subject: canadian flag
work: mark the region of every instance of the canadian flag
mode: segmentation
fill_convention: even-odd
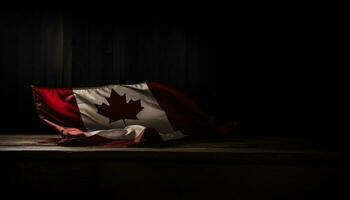
[[[148,82],[139,84],[125,85],[108,85],[99,87],[79,88],[49,88],[32,86],[35,104],[40,118],[55,128],[62,134],[62,138],[58,144],[72,146],[101,144],[119,146],[128,146],[147,141],[162,141],[182,138],[188,136],[217,133],[226,131],[218,131],[210,117],[203,112],[199,106],[190,98],[182,92],[172,87],[157,83]]]

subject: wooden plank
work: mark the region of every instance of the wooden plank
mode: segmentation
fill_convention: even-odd
[[[120,20],[116,19],[112,24],[113,28],[113,44],[112,48],[113,56],[113,65],[111,71],[114,76],[115,80],[114,78],[115,83],[119,84],[123,84],[126,82],[125,79],[126,75],[125,72],[127,71],[126,58],[125,52],[126,46],[125,41],[126,43],[126,37],[125,29],[121,24]]]
[[[36,159],[101,159],[124,160],[156,160],[160,161],[171,160],[194,162],[200,162],[204,161],[213,162],[227,162],[251,164],[290,164],[313,165],[343,165],[349,158],[342,149],[318,147],[318,148],[308,146],[304,140],[289,141],[289,143],[295,144],[287,147],[283,144],[288,144],[287,140],[283,140],[270,138],[262,138],[249,141],[245,139],[233,139],[226,141],[212,142],[203,140],[195,141],[185,141],[165,143],[161,145],[132,148],[115,148],[99,146],[77,147],[66,147],[58,146],[53,142],[42,142],[59,138],[57,135],[0,135],[0,156],[9,159],[25,158]]]
[[[18,106],[19,102],[18,97],[19,78],[18,76],[19,72],[18,65],[18,32],[17,27],[19,23],[19,19],[20,13],[18,9],[16,9],[8,13],[5,11],[8,14],[2,17],[1,16],[0,25],[0,82],[1,80],[0,86],[1,94],[0,103],[2,106],[2,115],[5,116],[2,121],[2,130],[10,130],[11,128],[16,126],[17,121],[14,121],[11,116],[16,116],[16,113],[18,113]]]
[[[308,150],[312,149],[317,150],[345,150],[346,145],[344,141],[334,140],[328,140],[295,138],[287,138],[272,136],[262,136],[260,137],[241,137],[222,139],[213,140],[197,139],[191,139],[193,140],[185,139],[181,140],[169,141],[165,144],[169,147],[178,148],[176,147],[187,148],[197,147],[204,148],[244,148],[276,149],[283,150]],[[12,144],[12,142],[22,141],[26,141],[32,144],[32,141],[45,140],[59,139],[61,135],[55,134],[0,134],[0,145],[7,146]],[[42,145],[39,142],[37,145],[38,146]],[[161,146],[164,148],[165,146]]]
[[[72,14],[70,10],[66,11],[62,10],[60,14],[62,17],[60,23],[61,23],[61,27],[59,27],[63,29],[63,63],[62,82],[62,86],[65,87],[71,87],[72,85],[72,51],[72,22],[71,17],[72,19]]]
[[[171,148],[167,149],[151,148],[107,148],[85,147],[79,147],[39,146],[1,146],[0,151],[0,157],[3,159],[18,160],[28,159],[45,160],[59,159],[70,160],[101,160],[136,161],[147,160],[158,161],[207,162],[214,162],[212,163],[224,162],[242,164],[296,165],[310,166],[317,165],[345,165],[348,159],[345,160],[343,154],[336,152],[306,152],[308,151],[296,152],[289,151],[283,152],[278,152],[271,150],[270,151],[257,149],[220,149],[213,148],[209,149],[201,148]]]
[[[247,165],[230,164],[226,163],[204,162],[193,163],[185,162],[158,162],[154,160],[144,161],[146,160],[134,160],[130,162],[117,160],[85,159],[74,159],[64,160],[51,157],[51,159],[41,160],[34,159],[8,160],[1,165],[0,177],[3,182],[3,196],[8,192],[11,197],[17,197],[22,194],[22,198],[28,196],[42,197],[53,196],[58,199],[64,199],[70,197],[77,199],[98,199],[102,197],[110,199],[120,198],[125,199],[162,199],[166,196],[168,200],[186,199],[267,199],[299,200],[306,199],[349,199],[346,184],[345,168],[330,166],[325,167],[305,166]],[[20,193],[13,194],[11,188],[16,188]]]
[[[102,42],[103,38],[102,33],[103,30],[100,30],[104,27],[99,23],[97,15],[89,18],[88,39],[88,58],[87,58],[89,62],[88,69],[89,84],[94,85],[98,85],[103,81],[102,78],[102,70],[103,54],[103,47]]]
[[[186,27],[186,61],[186,72],[184,75],[185,80],[186,84],[185,91],[195,98],[199,99],[197,98],[200,96],[202,81],[204,80],[205,82],[205,79],[201,79],[202,75],[201,72],[200,53],[199,44],[199,40],[197,30],[193,27]],[[205,90],[204,94],[209,95],[211,95],[213,91]]]
[[[183,75],[187,73],[188,68],[195,67],[187,65],[187,56],[190,56],[187,51],[186,38],[186,34],[184,28],[175,24],[171,24],[170,27],[167,27],[165,45],[166,45],[165,60],[166,61],[164,66],[166,73],[164,75],[167,79],[166,83],[173,85],[181,89],[186,91],[186,76]]]
[[[88,60],[89,58],[89,80],[90,84],[95,85],[103,85],[115,83],[113,80],[114,74],[112,74],[113,60],[113,28],[111,22],[104,17],[95,16],[90,18],[89,25],[88,34],[89,36],[88,41],[89,55]]]
[[[125,64],[126,66],[123,71],[123,76],[121,81],[125,83],[133,83],[138,82],[138,76],[137,72],[138,66],[138,43],[137,32],[138,30],[134,21],[129,21],[132,25],[131,27],[126,29],[125,32],[126,36],[125,41]]]
[[[114,59],[113,51],[114,49],[114,37],[115,37],[114,33],[113,20],[107,17],[100,19],[102,21],[99,21],[101,27],[99,28],[100,30],[98,34],[98,35],[100,42],[100,47],[101,60],[99,66],[94,66],[98,68],[96,69],[100,71],[101,71],[101,79],[98,84],[101,85],[111,84],[115,84],[118,82],[117,79],[118,75],[114,69],[113,65]]]
[[[47,49],[47,78],[48,76],[47,82],[47,86],[54,87],[62,87],[64,70],[63,72],[63,56],[64,38],[63,21],[63,17],[60,8],[52,8],[48,11],[47,15],[44,19],[45,29],[44,28],[45,34],[44,32],[45,38],[45,42]]]
[[[79,13],[72,13],[72,86],[77,87],[87,86],[90,85],[89,82],[89,32],[88,34],[89,27],[89,23],[87,15],[79,15]]]

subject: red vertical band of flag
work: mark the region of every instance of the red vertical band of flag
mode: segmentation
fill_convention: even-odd
[[[183,92],[176,89],[172,87],[157,83],[153,82],[148,82],[147,84],[153,95],[156,99],[162,109],[166,111],[167,116],[174,129],[175,130],[179,130],[184,133],[189,135],[198,134],[203,134],[208,133],[214,131],[215,128],[213,120],[201,109],[199,105],[195,103],[192,99]]]
[[[80,112],[79,111],[76,100],[73,93],[72,89],[66,88],[56,89],[40,87],[32,86],[34,100],[38,114],[41,119],[45,119],[54,124],[58,126],[68,127],[72,127],[77,128],[83,131],[87,130],[86,129],[82,121]]]

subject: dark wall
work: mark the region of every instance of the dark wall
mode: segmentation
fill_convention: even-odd
[[[342,88],[342,79],[337,77],[341,72],[334,73],[330,62],[331,58],[325,52],[334,33],[339,32],[339,24],[327,21],[327,16],[305,9],[272,8],[267,5],[232,6],[226,5],[185,5],[120,5],[56,3],[57,4],[21,4],[2,7],[0,23],[0,76],[2,113],[5,118],[1,126],[1,133],[20,132],[44,132],[48,129],[38,120],[33,105],[30,84],[54,87],[73,87],[151,81],[155,81],[172,85],[184,90],[201,104],[210,114],[223,121],[237,120],[241,122],[243,132],[256,134],[305,135],[309,136],[334,134],[341,135],[332,131],[342,123],[335,116],[335,111],[339,109],[335,99],[342,99],[336,88]]]

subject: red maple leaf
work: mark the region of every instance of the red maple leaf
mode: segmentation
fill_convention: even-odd
[[[97,113],[98,113],[108,118],[109,118],[109,123],[120,120],[123,120],[125,126],[126,126],[125,119],[138,119],[136,115],[144,108],[141,105],[141,101],[139,100],[133,101],[135,100],[131,100],[128,102],[126,102],[126,96],[125,94],[121,96],[116,92],[112,89],[110,97],[105,97],[109,105],[108,105],[104,103],[101,105],[96,105],[97,109],[98,109]]]

